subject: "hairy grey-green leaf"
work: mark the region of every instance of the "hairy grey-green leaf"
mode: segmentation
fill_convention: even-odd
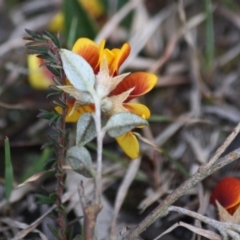
[[[144,119],[134,114],[126,112],[121,112],[123,113],[118,113],[113,115],[108,121],[105,127],[106,130],[108,134],[112,137],[117,137],[131,130],[136,127],[148,125],[148,122]]]
[[[67,150],[67,158],[73,170],[82,175],[89,178],[94,176],[92,176],[92,175],[94,171],[92,167],[92,161],[91,156],[89,152],[85,147],[79,146],[74,146]]]
[[[77,54],[65,49],[61,49],[60,51],[60,55],[62,60],[63,66],[64,71],[68,79],[75,88],[81,91],[87,91],[94,86],[95,80],[95,75],[92,68],[84,58]]]
[[[94,120],[91,114],[90,113],[86,113],[82,115],[81,116],[77,123],[77,130],[76,135],[77,133],[76,140],[76,145],[82,146],[89,142],[96,137],[96,129]]]

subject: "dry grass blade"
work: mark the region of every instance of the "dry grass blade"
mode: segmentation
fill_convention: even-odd
[[[200,139],[196,137],[197,135],[190,134],[190,132],[185,132],[184,136],[189,145],[194,153],[197,160],[202,163],[206,163],[211,153],[218,143],[219,133],[220,132],[216,131],[210,135],[210,141],[208,141],[212,144],[207,143],[209,144],[206,146],[202,144],[201,145]]]
[[[9,199],[10,204],[14,203],[20,200],[26,196],[29,192],[33,191],[33,190],[37,187],[32,184],[28,184],[22,187],[23,188],[14,189],[11,194],[10,201]],[[0,201],[0,210],[4,209],[4,206],[5,208],[7,203],[6,199],[4,199]]]
[[[20,188],[24,186],[28,183],[33,182],[38,180],[44,175],[47,173],[54,171],[52,170],[47,170],[49,171],[45,171],[35,174],[26,180],[22,183],[17,186],[16,189]]]
[[[45,26],[49,23],[53,16],[53,13],[47,13],[30,20],[28,20],[25,22],[21,23],[21,25],[11,34],[10,39],[15,39],[17,37],[23,37],[25,34],[25,29],[38,30]]]
[[[240,18],[238,14],[233,11],[231,11],[222,5],[217,8],[217,12],[219,13],[225,17],[230,21],[238,28],[240,29]]]
[[[182,222],[181,222],[174,224],[174,225],[163,233],[158,237],[153,240],[157,240],[159,239],[164,235],[165,235],[173,230],[178,227],[184,227],[197,234],[207,238],[207,239],[214,240],[220,240],[223,238],[218,234],[217,234],[214,232],[209,230],[205,230],[200,228],[195,227],[189,224]]]
[[[29,225],[20,222],[9,218],[1,218],[0,220],[1,222],[6,224],[11,227],[23,229],[22,231],[24,236],[26,236],[29,232]],[[33,232],[38,233],[41,239],[44,240],[48,240],[48,238],[40,231],[36,229],[32,228],[31,227],[31,232]],[[20,240],[23,238],[21,237],[16,237],[12,238],[12,240]]]
[[[135,59],[138,54],[143,48],[149,39],[163,21],[177,11],[177,8],[175,4],[171,5],[171,6],[166,8],[152,18],[151,17],[147,23],[146,23],[144,28],[135,33],[131,39],[130,38],[129,42],[131,46],[131,51],[130,55],[124,63],[121,68],[121,70],[123,70]]]
[[[185,209],[180,207],[172,206],[167,209],[170,211],[175,211],[180,213],[181,214],[187,215],[198,220],[207,224],[217,229],[221,234],[223,238],[220,239],[227,240],[229,235],[234,238],[232,239],[239,239],[240,235],[240,229],[239,225],[234,223],[228,222],[217,221],[213,219],[206,217],[201,214]]]
[[[96,42],[100,42],[103,39],[105,39],[109,37],[118,25],[126,16],[131,11],[138,5],[141,0],[131,0],[126,4],[116,13],[114,15],[106,24],[101,30],[98,34],[95,39]]]
[[[134,132],[134,136],[135,134],[141,141],[145,143],[151,147],[155,150],[161,153],[162,151],[159,147],[152,143],[151,141],[144,137],[140,134],[136,132]]]
[[[22,183],[17,186],[16,189],[20,188],[24,186],[28,183],[37,181],[40,178],[44,175],[48,173],[53,172],[53,170],[51,169],[46,171],[45,171],[35,174],[27,179]],[[66,170],[72,170],[70,166],[63,166],[63,169]]]
[[[182,127],[185,123],[184,119],[187,117],[191,117],[191,114],[184,114],[178,119],[180,120],[173,123],[169,126],[161,133],[155,138],[155,143],[157,146],[161,146],[162,145],[173,135]]]
[[[157,72],[158,69],[162,67],[165,62],[169,59],[173,52],[179,40],[184,34],[186,30],[186,28],[189,32],[191,29],[196,27],[204,21],[206,17],[205,14],[201,13],[197,15],[196,15],[190,19],[187,22],[185,27],[180,29],[177,33],[173,35],[165,48],[165,50],[162,57],[153,64],[150,69],[150,72]],[[162,82],[158,83],[161,84],[161,83]]]
[[[139,208],[141,212],[145,211],[146,207],[147,208],[155,202],[160,200],[160,199],[163,195],[168,193],[170,191],[170,187],[174,176],[175,175],[168,172],[163,172],[165,173],[162,173],[160,178],[160,182],[162,182],[161,187],[160,185],[159,189],[158,189],[153,192],[152,190],[148,191],[150,192],[146,198],[141,201],[138,207],[138,210]]]
[[[110,232],[110,239],[113,240],[116,238],[116,231],[117,219],[120,209],[127,194],[129,188],[136,175],[139,168],[140,167],[141,159],[136,159],[132,161],[131,161],[130,165],[128,168],[120,187],[119,187],[114,205],[113,216]]]
[[[155,60],[151,58],[141,57],[137,56],[139,57],[136,57],[134,61],[130,63],[129,63],[128,67],[134,70],[142,70],[140,71],[147,69],[149,69],[153,64],[154,66]]]
[[[17,235],[11,240],[20,240],[24,238],[27,234],[35,230],[35,229],[44,219],[46,217],[56,208],[56,205],[53,205],[52,207],[48,209],[45,213],[32,223],[29,225],[25,225],[28,226],[21,231],[17,233]],[[68,192],[63,195],[62,202],[63,203],[67,201],[72,197],[75,192],[75,191],[73,192]]]
[[[4,55],[12,50],[19,48],[23,48],[25,43],[24,41],[21,37],[19,38],[14,38],[7,41],[0,45],[0,56],[3,56]]]
[[[188,30],[187,25],[186,14],[184,8],[183,1],[181,0],[178,6],[179,16],[182,22],[183,26],[184,37],[188,45],[189,49],[189,63],[191,71],[190,75],[192,80],[190,96],[191,111],[195,117],[199,117],[201,112],[201,104],[200,85],[201,79],[200,74],[200,70],[199,61],[197,56],[197,52],[196,43],[192,33]]]
[[[240,122],[234,129],[232,132],[225,141],[217,150],[215,154],[209,161],[207,165],[210,166],[214,164],[224,152],[227,148],[232,142],[239,133],[240,131]]]
[[[240,118],[240,111],[236,108],[233,107],[233,106],[225,104],[221,104],[221,106],[207,106],[203,108],[203,112],[206,113],[217,115],[220,118],[228,120],[234,123],[238,123]]]
[[[220,57],[215,60],[214,62],[214,66],[215,68],[224,66],[225,65],[235,58],[240,54],[240,44],[237,44],[231,48],[225,53]]]

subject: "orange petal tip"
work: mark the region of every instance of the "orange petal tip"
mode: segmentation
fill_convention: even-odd
[[[136,72],[131,74],[130,74],[122,80],[112,92],[111,95],[116,95],[128,90],[132,88],[134,88],[133,90],[126,101],[127,102],[131,100],[132,99],[145,94],[151,90],[156,84],[158,79],[157,76],[151,73],[143,72]]]

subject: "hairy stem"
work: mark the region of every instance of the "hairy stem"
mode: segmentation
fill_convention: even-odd
[[[102,180],[102,156],[103,138],[103,134],[101,126],[101,108],[99,98],[95,99],[95,109],[96,107],[95,114],[95,122],[97,134],[97,173],[95,179],[95,200],[95,204],[98,205],[101,203],[101,198]]]
[[[55,175],[57,179],[56,193],[57,193],[56,203],[58,211],[58,216],[57,221],[59,228],[60,232],[60,236],[62,240],[67,240],[67,231],[66,214],[64,206],[62,203],[62,198],[64,190],[65,180],[66,176],[65,172],[63,168],[65,155],[66,151],[65,141],[66,135],[66,127],[65,120],[67,113],[67,108],[63,108],[60,122],[58,132],[59,130],[59,134],[58,139],[56,143],[57,153],[57,160],[56,173]],[[68,97],[66,93],[62,93],[62,98],[63,102],[67,102]],[[65,78],[66,78],[64,73],[62,73],[62,82],[65,82]]]

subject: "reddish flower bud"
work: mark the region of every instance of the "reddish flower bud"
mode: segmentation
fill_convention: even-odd
[[[225,177],[220,181],[214,189],[211,196],[210,202],[216,206],[216,201],[218,201],[221,205],[223,207],[229,212],[229,214],[233,215],[234,213],[238,208],[240,204],[240,180],[236,178],[232,177]]]

